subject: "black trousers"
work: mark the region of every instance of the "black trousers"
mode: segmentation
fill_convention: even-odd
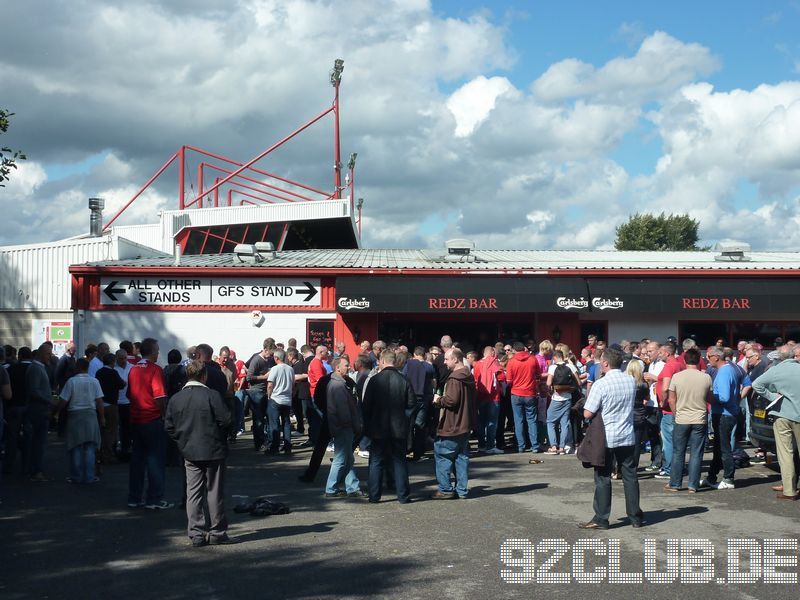
[[[643,517],[640,505],[640,495],[639,484],[634,463],[634,446],[624,446],[606,450],[606,466],[601,468],[595,466],[594,473],[595,489],[593,506],[595,515],[591,521],[608,527],[611,508],[612,492],[611,475],[614,460],[618,464],[621,472],[626,504],[626,511],[631,522],[641,522]]]
[[[132,442],[130,423],[130,404],[118,404],[119,421],[120,457],[130,457]]]
[[[327,416],[324,416],[320,429],[318,438],[317,438],[309,464],[304,474],[307,478],[312,479],[316,476],[326,451],[327,447],[331,440],[331,437],[328,424]]]

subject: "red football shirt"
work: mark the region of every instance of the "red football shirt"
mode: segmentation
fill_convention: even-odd
[[[320,379],[325,376],[327,372],[321,360],[315,357],[309,364],[308,373],[308,380],[311,396],[313,398],[315,393],[317,384]]]
[[[674,357],[670,357],[666,362],[664,367],[659,374],[657,378],[656,388],[656,392],[663,414],[672,414],[667,399],[663,397],[662,386],[663,388],[663,380],[667,377],[671,378],[677,373],[684,370],[686,366],[684,362],[678,358]]]
[[[127,396],[131,400],[130,419],[132,424],[144,424],[149,423],[161,417],[161,411],[156,399],[166,397],[163,371],[161,367],[143,358],[131,368],[128,378]]]

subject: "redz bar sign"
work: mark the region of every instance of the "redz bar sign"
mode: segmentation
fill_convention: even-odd
[[[747,297],[682,297],[682,308],[688,310],[751,310],[751,300]]]

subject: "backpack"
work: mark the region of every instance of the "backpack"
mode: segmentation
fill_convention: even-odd
[[[553,374],[552,385],[555,386],[564,386],[575,387],[575,380],[571,369],[567,366],[566,362],[561,364],[557,364]]]

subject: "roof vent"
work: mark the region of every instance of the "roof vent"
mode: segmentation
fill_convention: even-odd
[[[253,264],[261,261],[261,257],[254,244],[240,244],[235,246],[234,252],[239,262]]]
[[[274,259],[277,255],[273,242],[255,242],[255,249],[258,255],[261,260],[267,260]]]
[[[714,260],[721,262],[746,262],[751,260],[751,257],[747,255],[751,250],[750,244],[738,242],[719,242],[714,248],[719,254],[715,255]]]
[[[88,204],[90,211],[90,237],[102,237],[103,219],[104,199],[98,198],[89,198]]]
[[[452,239],[445,242],[445,246],[449,255],[465,256],[470,254],[475,248],[474,242],[466,239]]]

